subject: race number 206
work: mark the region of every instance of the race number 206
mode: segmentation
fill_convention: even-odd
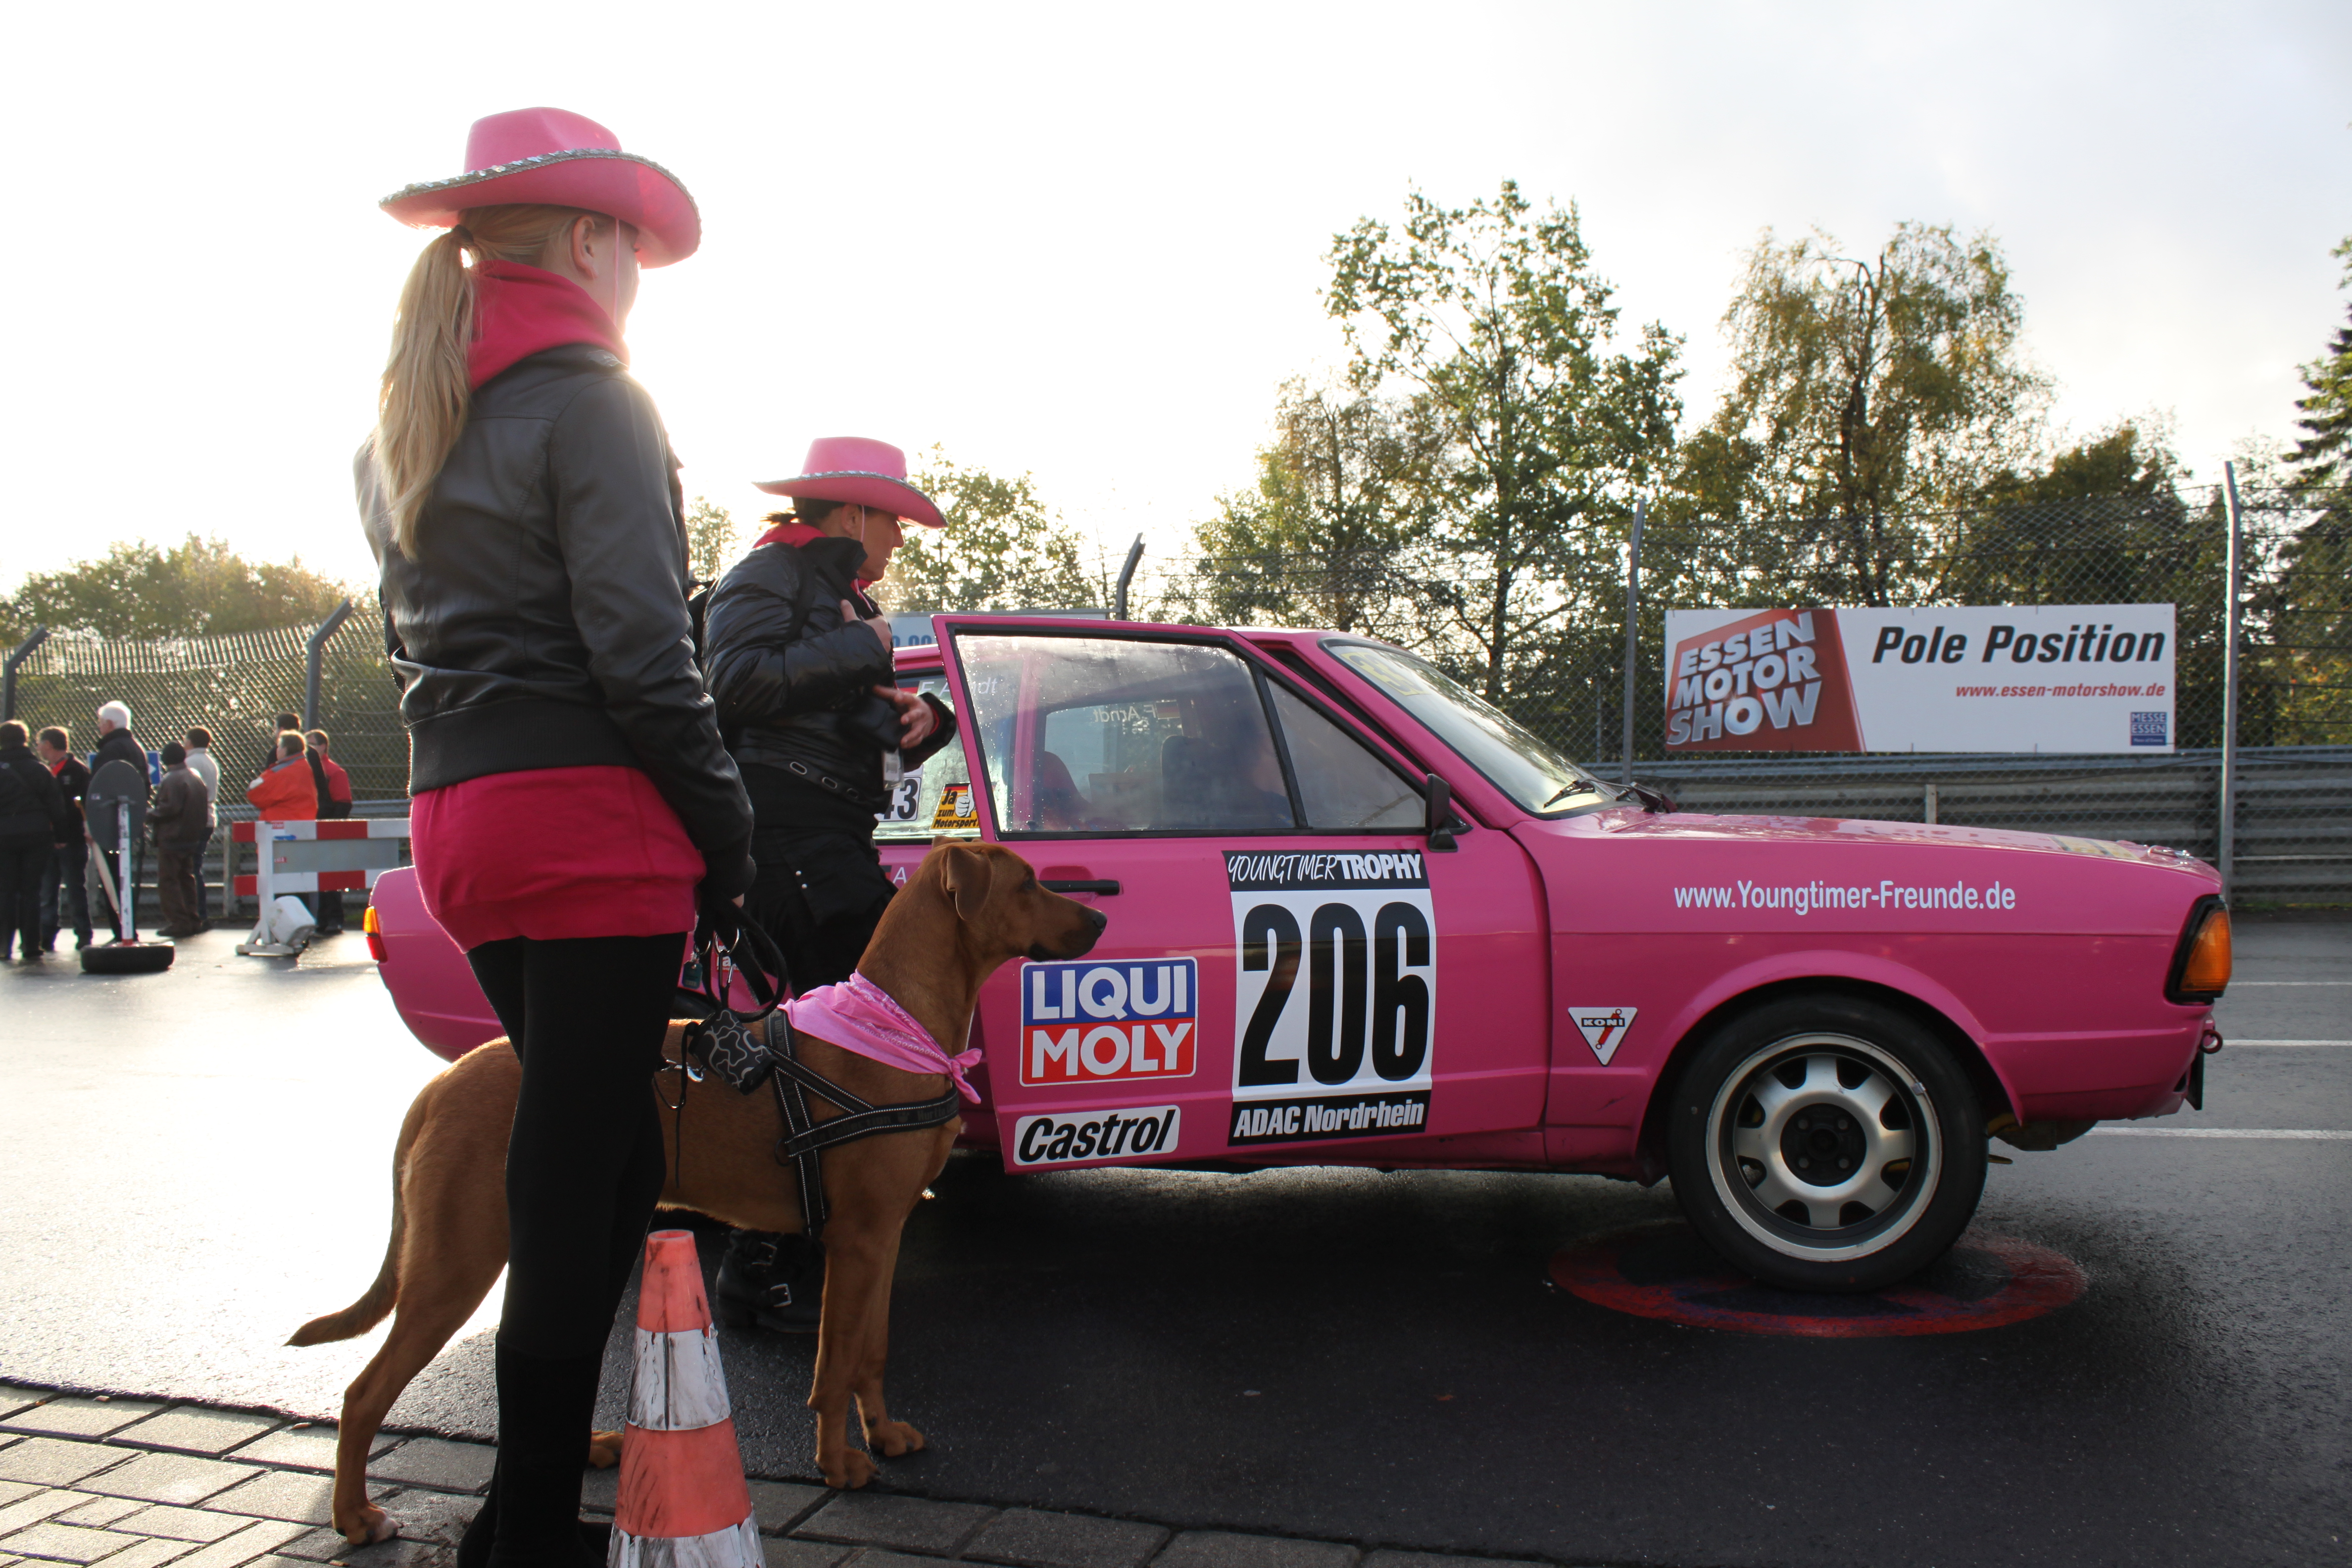
[[[1436,974],[1433,909],[1420,853],[1374,855],[1229,855],[1237,957],[1234,1091],[1235,1101],[1286,1099],[1305,1091],[1398,1090],[1429,1085]],[[1350,1120],[1328,1135],[1375,1135],[1391,1129]]]

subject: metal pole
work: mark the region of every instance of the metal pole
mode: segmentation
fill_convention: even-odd
[[[345,597],[329,617],[311,633],[307,644],[306,679],[303,723],[306,730],[319,727],[318,712],[320,708],[323,651],[326,644],[353,612],[352,603]]]
[[[1639,564],[1646,506],[1645,497],[1636,499],[1629,543],[1625,602],[1625,643],[1622,707],[1621,782],[1631,785],[1633,779],[1638,637]]]
[[[1129,587],[1144,549],[1144,537],[1139,532],[1131,546],[1117,581],[1113,618],[1123,621],[1128,618]]]
[[[46,626],[37,626],[27,638],[15,648],[0,668],[0,722],[16,718],[16,675],[19,667],[47,638],[48,631]]]
[[[2217,858],[2225,901],[2231,897],[2234,888],[2235,805],[2239,712],[2241,606],[2242,563],[2242,518],[2233,463],[2224,462],[2224,488],[2228,526],[2223,711],[2221,757]]]

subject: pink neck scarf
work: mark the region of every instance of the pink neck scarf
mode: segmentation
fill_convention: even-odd
[[[903,1007],[860,973],[854,973],[846,982],[815,988],[782,1004],[791,1026],[857,1054],[906,1071],[950,1076],[965,1099],[975,1103],[981,1099],[966,1079],[966,1070],[982,1058],[978,1047],[950,1057]]]

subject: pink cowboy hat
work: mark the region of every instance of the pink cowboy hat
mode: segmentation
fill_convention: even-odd
[[[532,108],[488,116],[474,122],[467,141],[465,174],[406,186],[379,204],[391,216],[415,226],[453,227],[466,208],[514,204],[542,204],[574,207],[618,218],[637,229],[640,265],[655,268],[684,259],[699,247],[699,211],[683,185],[665,169],[642,156],[623,152],[613,132],[585,117],[553,108]]]
[[[800,476],[755,485],[762,492],[867,506],[938,529],[947,525],[934,501],[907,482],[906,457],[899,447],[877,440],[847,437],[817,438],[811,444]]]

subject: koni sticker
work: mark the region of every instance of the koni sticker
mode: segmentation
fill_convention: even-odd
[[[1024,1166],[1164,1157],[1176,1152],[1181,1128],[1181,1108],[1173,1104],[1136,1108],[1024,1116],[1017,1121],[1007,1148],[1014,1165]]]
[[[1401,1135],[1424,1129],[1433,1083],[1432,1045],[1437,979],[1434,917],[1423,854],[1416,849],[1372,853],[1225,851],[1237,946],[1231,1144]]]
[[[1574,1022],[1601,1064],[1608,1065],[1634,1021],[1639,1009],[1633,1007],[1577,1007],[1570,1010]]]
[[[1199,992],[1195,960],[1176,958],[1121,963],[1079,962],[1024,963],[1020,978],[1023,1016],[1019,1081],[1028,1087],[1131,1079],[1192,1077],[1197,1066]]]

